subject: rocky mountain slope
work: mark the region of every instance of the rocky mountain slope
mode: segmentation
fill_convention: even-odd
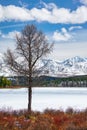
[[[53,59],[43,59],[39,62],[38,67],[41,67],[42,69],[41,75],[53,76],[58,77],[63,76],[67,76],[82,75],[87,75],[87,58],[82,58],[78,56],[68,59],[65,60],[61,62],[52,60]],[[11,72],[4,63],[3,59],[3,55],[1,53],[0,56],[0,76],[12,76],[15,74]],[[45,66],[44,70],[43,67],[43,66]]]

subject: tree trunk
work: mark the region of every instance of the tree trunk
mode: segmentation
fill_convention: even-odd
[[[31,112],[31,108],[32,96],[32,87],[29,86],[28,91],[28,111]]]
[[[28,110],[31,114],[31,109],[32,97],[32,81],[31,77],[29,77],[29,81],[28,92]]]

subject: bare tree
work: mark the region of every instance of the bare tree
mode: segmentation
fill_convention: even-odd
[[[16,44],[15,52],[10,51],[12,50],[7,50],[7,52],[5,54],[5,61],[10,68],[12,70],[16,73],[20,75],[27,76],[29,80],[28,81],[28,110],[31,111],[32,94],[32,77],[34,76],[34,72],[38,72],[36,70],[36,65],[39,59],[51,52],[53,48],[53,43],[49,43],[46,37],[42,32],[37,30],[37,28],[33,25],[27,25],[22,31],[20,36],[17,35],[16,38],[17,41]]]

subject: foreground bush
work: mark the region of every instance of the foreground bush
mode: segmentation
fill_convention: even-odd
[[[87,130],[87,110],[81,111],[76,111],[71,108],[68,108],[65,112],[61,110],[46,110],[42,113],[38,112],[32,112],[31,115],[25,110],[21,111],[14,111],[8,112],[4,111],[0,111],[0,130]]]

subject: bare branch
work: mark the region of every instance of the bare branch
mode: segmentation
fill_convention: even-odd
[[[43,57],[44,56],[45,56],[51,52],[53,48],[53,43],[49,43],[49,42],[46,38],[46,37],[42,32],[37,30],[37,28],[33,25],[27,25],[22,31],[20,36],[18,35],[16,35],[16,47],[15,52],[10,51],[12,50],[7,50],[7,52],[5,54],[5,61],[11,70],[12,70],[17,74],[23,75],[29,77],[29,105],[28,107],[30,111],[31,107],[31,93],[32,79],[32,75],[33,77],[35,73],[40,74],[37,72],[39,72],[36,67],[36,65],[39,59]]]

